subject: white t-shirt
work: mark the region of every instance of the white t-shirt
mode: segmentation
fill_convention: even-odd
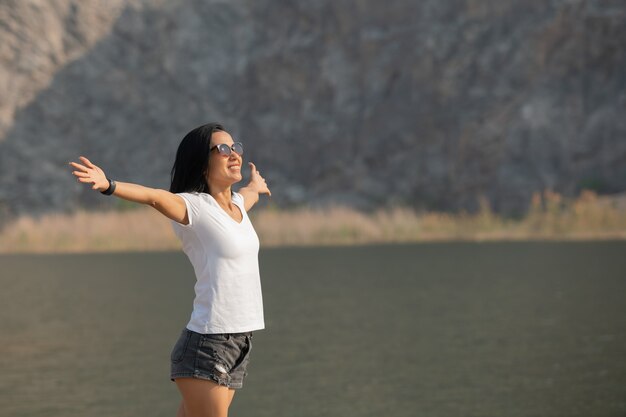
[[[196,275],[195,296],[191,318],[187,325],[187,329],[203,334],[247,332],[264,328],[264,323],[260,277],[258,261],[259,239],[245,211],[243,196],[233,192],[232,201],[240,210],[243,218],[240,224],[227,214],[209,193],[177,193],[185,200],[189,222],[186,226],[172,220],[173,230],[182,243],[183,249],[193,266]]]

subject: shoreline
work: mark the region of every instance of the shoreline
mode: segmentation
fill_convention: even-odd
[[[478,238],[474,239],[466,238],[438,238],[419,240],[393,241],[372,241],[356,243],[331,243],[315,244],[311,243],[295,244],[279,244],[275,245],[261,243],[260,250],[291,249],[356,247],[405,245],[432,244],[480,244],[499,243],[503,244],[520,243],[554,243],[573,244],[577,243],[626,242],[626,232],[617,236],[610,235],[602,236],[577,236],[565,238],[561,237],[549,237],[543,238],[537,237],[495,238]],[[6,256],[37,255],[45,256],[50,255],[89,255],[112,254],[152,253],[156,254],[161,253],[179,252],[183,253],[181,247],[155,248],[127,247],[129,248],[111,248],[103,249],[93,248],[69,249],[44,248],[10,251],[0,250],[0,257]]]
[[[547,191],[534,196],[527,214],[521,219],[508,219],[492,212],[484,201],[479,212],[472,214],[464,213],[420,212],[404,207],[397,207],[366,214],[346,207],[332,207],[325,210],[304,208],[285,210],[269,208],[249,212],[263,248],[370,245],[441,242],[593,241],[626,240],[626,212],[620,200],[600,197],[589,191],[583,191],[576,200],[568,200],[553,192]],[[132,210],[97,212],[78,211],[72,214],[50,214],[37,218],[26,216],[20,217],[0,231],[0,254],[37,253],[41,254],[169,251],[182,249],[172,230],[170,222],[153,208],[139,206]]]

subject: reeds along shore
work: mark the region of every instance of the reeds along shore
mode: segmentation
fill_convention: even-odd
[[[343,207],[337,207],[321,210],[302,208],[291,210],[266,209],[250,212],[263,247],[299,245],[333,245],[458,240],[590,239],[626,239],[626,210],[624,203],[615,198],[599,197],[591,191],[583,191],[578,198],[569,200],[554,192],[546,191],[534,195],[528,213],[521,219],[509,219],[494,213],[484,200],[478,212],[473,214],[463,213],[417,212],[408,208],[396,207],[367,214]],[[24,216],[6,226],[0,233],[0,253],[33,252],[37,253],[72,252],[172,250],[181,248],[171,229],[169,221],[153,209],[140,207],[134,210],[99,212],[79,211],[71,215],[51,214],[38,219]]]

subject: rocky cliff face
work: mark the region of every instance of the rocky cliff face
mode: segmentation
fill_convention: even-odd
[[[621,1],[469,0],[315,1],[203,0],[126,2],[119,0],[111,10],[100,2],[58,0],[52,2],[4,2],[0,7],[0,83],[9,93],[0,100],[0,201],[5,213],[39,212],[116,204],[74,181],[66,162],[84,153],[115,179],[166,188],[177,144],[189,129],[209,121],[219,120],[246,145],[247,157],[255,161],[271,186],[277,205],[346,203],[363,209],[400,203],[420,208],[444,210],[475,209],[478,197],[485,196],[498,212],[522,213],[533,191],[549,188],[570,195],[587,186],[604,193],[626,190],[626,5]],[[30,15],[45,15],[45,25]]]

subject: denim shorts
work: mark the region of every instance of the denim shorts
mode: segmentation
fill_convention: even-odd
[[[246,369],[249,362],[252,343],[252,333],[212,334],[201,334],[184,328],[171,353],[171,367],[170,378],[173,382],[176,378],[191,377],[213,381],[221,385],[236,389],[242,388],[244,379],[247,374]]]

